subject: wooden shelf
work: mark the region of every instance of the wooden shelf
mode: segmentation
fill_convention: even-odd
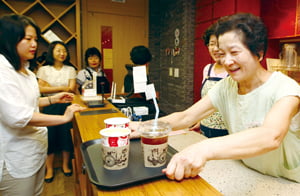
[[[13,13],[25,15],[30,17],[34,19],[37,24],[41,29],[42,35],[49,30],[55,33],[67,46],[70,52],[71,59],[71,63],[78,68],[80,68],[81,58],[80,21],[77,19],[80,19],[80,0],[52,0],[54,1],[46,0],[0,0],[0,16]],[[39,41],[39,47],[37,56],[40,56],[44,52],[46,52],[49,44],[48,40],[42,36],[43,39]]]

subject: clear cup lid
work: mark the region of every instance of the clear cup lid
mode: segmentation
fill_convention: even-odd
[[[141,122],[139,128],[138,126],[138,131],[140,132],[142,136],[151,137],[156,137],[168,135],[168,134],[171,130],[171,128],[170,124],[165,122],[160,121],[156,121],[152,120],[151,121]]]

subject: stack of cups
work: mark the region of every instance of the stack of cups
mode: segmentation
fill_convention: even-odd
[[[127,167],[128,165],[129,153],[129,142],[130,144],[129,136],[131,132],[129,128],[128,129],[129,123],[129,119],[125,118],[117,117],[119,118],[111,118],[104,120],[106,127],[105,129],[100,130],[102,148],[102,154],[103,164],[104,168],[111,170],[119,170]]]

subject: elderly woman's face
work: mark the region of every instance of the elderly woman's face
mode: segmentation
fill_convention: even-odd
[[[254,76],[257,69],[260,64],[258,57],[252,54],[248,48],[243,44],[241,40],[241,36],[234,31],[229,31],[219,36],[219,47],[220,61],[223,65],[232,78],[238,82],[243,82],[241,81],[247,80]]]

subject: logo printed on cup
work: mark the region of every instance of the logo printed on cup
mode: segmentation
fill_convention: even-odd
[[[104,120],[104,122],[106,126],[106,128],[128,128],[129,126],[129,122],[131,121],[127,118],[121,117],[116,117],[112,118],[109,118]]]
[[[171,130],[171,126],[167,123],[161,122],[148,121],[141,124],[138,130],[141,134],[141,143],[143,151],[144,157],[144,166],[147,167],[160,167],[166,164],[167,151],[168,147],[168,134]]]
[[[102,154],[103,164],[104,168],[111,170],[117,170],[121,169],[126,168],[128,164],[129,148],[129,139],[130,129],[126,128],[105,128],[100,131],[100,135],[102,136],[102,151],[101,149]]]
[[[118,147],[127,145],[129,140],[128,136],[122,136],[118,137],[108,137],[107,142],[104,142],[108,144],[107,146],[114,147]]]
[[[104,146],[113,147],[119,147],[124,146],[129,144],[129,134],[131,133],[130,129],[126,128],[105,128],[100,131],[100,135],[102,136],[102,143]]]

